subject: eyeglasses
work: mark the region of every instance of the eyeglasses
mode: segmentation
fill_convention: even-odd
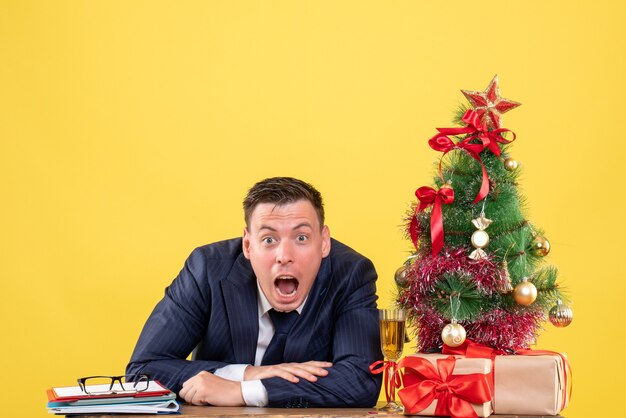
[[[149,386],[150,376],[146,374],[127,374],[129,375],[111,376],[94,376],[84,377],[77,379],[78,385],[83,392],[89,395],[120,394],[131,394],[146,391]]]

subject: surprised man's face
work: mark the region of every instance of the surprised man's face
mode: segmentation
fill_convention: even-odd
[[[279,311],[291,311],[297,309],[307,297],[317,276],[322,259],[330,253],[330,234],[327,226],[320,227],[319,219],[313,206],[308,200],[301,200],[279,206],[273,203],[262,203],[256,206],[250,217],[248,227],[244,230],[243,243],[244,256],[250,260],[261,289],[273,308]]]

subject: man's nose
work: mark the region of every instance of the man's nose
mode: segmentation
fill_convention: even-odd
[[[284,241],[283,240],[277,248],[276,257],[276,262],[280,264],[287,264],[293,262],[293,249],[291,243]]]

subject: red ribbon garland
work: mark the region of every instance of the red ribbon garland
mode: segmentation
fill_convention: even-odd
[[[418,357],[405,357],[399,362],[398,367],[411,370],[404,373],[404,388],[398,392],[407,413],[416,413],[425,409],[436,399],[437,403],[434,415],[456,417],[478,417],[470,403],[479,404],[490,401],[492,397],[492,392],[489,385],[487,376],[481,373],[461,375],[452,375],[456,361],[455,357],[451,356],[445,359],[438,359],[436,368],[428,360]]]
[[[442,248],[444,244],[444,232],[442,214],[442,204],[450,204],[454,202],[454,191],[450,186],[444,185],[437,191],[429,186],[423,186],[417,189],[415,194],[419,202],[417,211],[423,211],[431,205],[433,206],[430,225],[432,248],[432,255],[436,256]],[[417,248],[417,242],[414,243]]]
[[[486,197],[489,191],[489,180],[487,171],[479,155],[479,154],[484,148],[484,144],[471,144],[470,142],[472,138],[468,138],[455,144],[449,137],[439,132],[428,141],[431,148],[437,151],[443,152],[439,164],[439,173],[442,178],[442,162],[445,155],[449,152],[455,149],[460,149],[464,150],[481,165],[482,171],[482,181],[480,189],[476,197],[473,202],[474,204],[480,201]]]
[[[440,177],[442,172],[441,164],[444,156],[453,149],[463,149],[481,165],[482,173],[482,180],[481,187],[473,202],[474,204],[480,201],[486,197],[489,191],[489,180],[487,171],[479,155],[486,147],[497,156],[501,156],[501,150],[498,144],[506,144],[514,141],[516,137],[515,133],[507,129],[501,128],[492,131],[488,131],[486,125],[480,123],[480,118],[477,112],[468,109],[463,116],[462,120],[467,126],[460,128],[436,128],[440,132],[429,140],[429,144],[434,150],[443,152],[439,165]],[[470,135],[463,140],[455,144],[448,136],[466,134]],[[513,140],[506,140],[500,134],[505,132],[511,132],[513,136]],[[469,143],[476,138],[480,140],[482,144]]]
[[[392,361],[380,360],[373,363],[369,366],[369,369],[372,374],[379,374],[384,372],[384,381],[383,383],[387,402],[395,401],[395,389],[400,387],[402,383],[401,373],[398,369],[398,363]]]
[[[489,191],[489,180],[487,171],[480,157],[480,153],[487,148],[498,157],[502,153],[499,144],[508,144],[516,139],[515,133],[507,129],[501,128],[491,131],[485,125],[480,123],[480,116],[473,110],[467,110],[462,119],[466,126],[459,128],[436,128],[440,132],[429,140],[429,144],[433,149],[444,153],[440,160],[439,167],[440,177],[442,172],[441,164],[444,156],[453,149],[461,149],[465,151],[473,158],[480,163],[482,171],[482,183],[473,203],[477,203],[485,198]],[[417,211],[421,211],[434,204],[431,216],[431,231],[432,255],[436,256],[444,245],[444,234],[441,210],[441,204],[451,204],[454,200],[454,193],[451,187],[443,187],[436,191],[429,187],[425,186],[419,188],[415,193],[419,201]],[[409,228],[411,238],[416,248],[418,247],[418,223],[415,216],[411,221]],[[467,138],[455,144],[448,136],[466,134]],[[500,134],[505,132],[512,132],[513,140],[506,140]],[[481,144],[471,143],[473,139],[479,139]]]
[[[488,148],[491,152],[497,156],[501,156],[501,150],[498,144],[507,144],[513,142],[516,138],[516,134],[511,130],[503,128],[499,128],[489,132],[487,126],[480,123],[480,116],[473,110],[467,110],[461,120],[466,123],[467,127],[457,128],[436,128],[442,135],[455,135],[466,134],[470,135],[467,139],[471,140],[477,138],[483,143],[483,149]],[[500,133],[511,132],[513,139],[507,140],[500,135]]]

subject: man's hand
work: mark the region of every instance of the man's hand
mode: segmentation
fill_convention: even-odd
[[[179,394],[185,401],[191,404],[196,405],[233,406],[243,406],[244,402],[240,383],[235,381],[224,379],[206,371],[202,371],[184,382],[182,389]]]
[[[322,377],[328,375],[328,371],[323,367],[332,367],[332,363],[319,361],[309,361],[302,363],[284,363],[275,365],[263,366],[248,366],[244,372],[244,380],[253,380],[274,377],[280,377],[291,382],[296,383],[302,378],[312,382],[317,381],[318,376]]]

